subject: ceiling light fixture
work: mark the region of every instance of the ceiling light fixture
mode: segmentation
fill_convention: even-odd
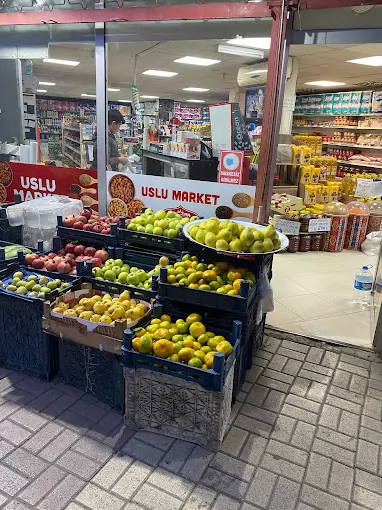
[[[196,103],[205,103],[205,101],[204,100],[194,99],[190,99],[186,100],[187,102]]]
[[[159,96],[145,95],[140,95],[140,98],[151,99],[159,99]]]
[[[324,87],[331,87],[345,85],[347,84],[343,82],[336,82],[332,81],[320,80],[321,81],[305,82],[306,85],[310,85]]]
[[[237,47],[232,45],[226,44],[218,44],[218,52],[221,53],[232,55],[248,57],[260,59],[264,59],[264,51],[251,48],[241,47]]]
[[[271,44],[271,38],[248,38],[236,37],[238,38],[228,40],[226,44],[237,46],[242,46],[248,48],[262,49],[265,50],[269,49]]]
[[[141,73],[144,75],[154,76],[163,77],[172,77],[178,74],[177,72],[164,71],[160,70],[148,70]]]
[[[93,94],[82,93],[81,96],[84,97],[89,97],[96,98],[96,96],[97,95]]]
[[[125,103],[131,103],[131,100],[123,100],[119,99],[118,102]]]
[[[44,89],[36,89],[36,92],[39,93],[45,93],[48,91]]]
[[[374,67],[382,66],[382,56],[371,56],[373,57],[368,57],[351,60],[346,61],[349,63],[362,64],[360,65],[376,66]]]
[[[190,56],[187,56],[174,60],[175,63],[179,63],[186,64],[202,66],[208,66],[216,64],[221,62],[221,60],[210,59],[206,58],[196,57]]]
[[[50,86],[55,86],[56,84],[57,83],[47,82],[40,81],[39,84],[39,85]]]
[[[211,89],[205,88],[192,87],[182,88],[183,91],[200,92],[206,92],[210,90]]]
[[[80,62],[78,61],[63,60],[59,59],[58,59],[47,58],[43,59],[43,62],[55,64],[59,64],[69,66],[76,66],[80,64]]]
[[[111,92],[118,92],[121,90],[118,88],[108,88],[108,91]]]

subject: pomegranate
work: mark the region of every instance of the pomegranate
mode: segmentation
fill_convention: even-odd
[[[74,251],[75,245],[73,243],[69,243],[65,246],[65,250],[64,254],[67,253],[74,253]]]
[[[39,256],[37,254],[33,253],[29,254],[28,253],[25,257],[25,263],[27,266],[31,266],[34,260],[39,259]]]
[[[68,262],[63,259],[57,264],[57,270],[58,272],[63,274],[67,274],[72,270],[72,266]]]
[[[99,224],[95,224],[93,227],[93,232],[97,233],[101,233],[103,229],[103,227]]]
[[[95,267],[102,267],[102,263],[101,259],[95,257],[91,259],[92,263],[92,266]]]
[[[73,253],[67,253],[64,258],[65,258],[65,260],[71,259],[75,259],[76,257],[77,256]]]
[[[47,255],[50,259],[53,259],[57,254],[53,252],[52,252]]]
[[[97,248],[91,247],[87,247],[84,252],[84,255],[92,257],[94,257],[97,250],[95,249]]]
[[[84,231],[93,231],[93,224],[87,223],[89,224],[85,224],[83,228]]]
[[[108,228],[104,227],[101,232],[101,234],[110,234],[110,228],[106,227]]]
[[[63,226],[68,228],[72,228],[75,221],[75,217],[73,216],[68,216],[70,217],[66,217],[63,221]]]
[[[42,259],[38,258],[34,260],[33,259],[32,266],[35,269],[43,269],[44,265],[44,261]]]
[[[53,260],[47,262],[45,266],[45,267],[47,271],[56,272],[57,270],[57,264],[53,262]]]
[[[85,217],[89,220],[91,217],[91,211],[87,209],[84,209],[80,212],[80,216],[84,216]]]
[[[71,269],[71,271],[67,274],[72,275],[76,275],[77,273],[75,268]]]
[[[53,262],[56,264],[58,264],[59,261],[62,260],[62,259],[63,258],[58,255],[53,258]]]
[[[102,263],[105,263],[107,259],[108,261],[109,256],[107,252],[108,251],[102,250],[97,250],[94,256],[94,258],[96,258],[100,259]]]
[[[86,216],[79,215],[81,216],[78,217],[78,221],[82,222],[82,223],[86,224],[88,220]]]
[[[84,224],[84,222],[80,221],[78,221],[74,223],[73,228],[76,229],[83,230]]]
[[[58,256],[64,256],[66,252],[65,253],[65,249],[60,249],[57,253]]]
[[[84,254],[86,247],[82,245],[77,245],[74,249],[74,253],[76,256]]]
[[[108,222],[109,220],[110,219],[106,216],[103,216],[99,218],[99,221],[102,222]]]

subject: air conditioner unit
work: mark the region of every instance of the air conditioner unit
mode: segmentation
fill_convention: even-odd
[[[237,79],[238,85],[241,87],[247,87],[265,85],[267,79],[267,75],[268,61],[261,63],[256,63],[252,65],[245,66],[239,69]],[[286,75],[287,80],[291,75],[292,71],[292,60],[288,58],[287,77]]]

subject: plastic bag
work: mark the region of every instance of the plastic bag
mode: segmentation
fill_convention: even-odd
[[[362,243],[361,248],[362,252],[369,256],[375,255],[379,255],[380,246],[382,239],[382,231],[375,231],[377,232],[372,232],[367,235],[365,241]]]
[[[274,310],[273,291],[269,281],[267,275],[263,275],[258,282],[258,291],[260,299],[257,316],[256,323],[258,324],[262,321],[263,314],[270,312]]]

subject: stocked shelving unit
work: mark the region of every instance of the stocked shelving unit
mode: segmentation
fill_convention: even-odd
[[[86,168],[88,164],[86,153],[86,147],[88,143],[92,141],[94,130],[94,124],[79,123],[76,125],[66,123],[71,121],[71,119],[64,119],[62,127],[62,150],[63,156],[69,160],[71,165],[74,163],[77,166],[81,168]]]

